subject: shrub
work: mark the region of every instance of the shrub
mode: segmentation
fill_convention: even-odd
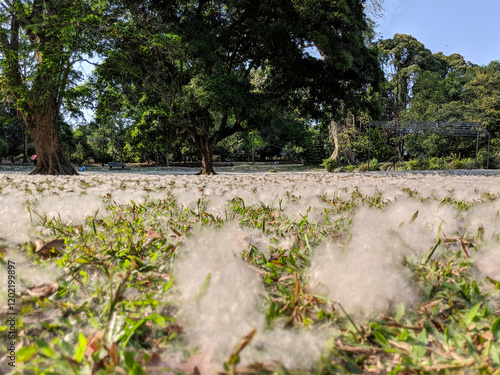
[[[488,162],[488,153],[486,148],[483,148],[479,150],[478,155],[478,167],[480,168],[499,169],[500,167],[500,155],[498,152],[494,152],[492,147],[490,148],[489,163]]]
[[[328,172],[332,172],[338,167],[338,163],[337,160],[330,158],[323,160],[323,165]]]
[[[465,169],[465,163],[463,160],[459,159],[453,159],[449,164],[449,168],[452,169]]]
[[[320,165],[324,159],[327,155],[326,151],[324,147],[324,142],[322,136],[318,133],[311,133],[310,138],[307,142],[304,148],[303,156],[305,160],[305,164],[310,165]]]
[[[403,171],[408,170],[408,166],[407,163],[406,163],[402,161],[398,161],[395,166],[397,171]]]
[[[430,169],[430,164],[428,159],[411,159],[413,160],[409,160],[407,163],[408,170],[425,170]]]
[[[381,170],[385,171],[389,171],[393,166],[393,164],[391,163],[385,163],[381,164]]]
[[[370,162],[370,166],[369,170],[372,171],[376,171],[380,170],[380,165],[377,159],[371,159]],[[359,166],[358,171],[368,171],[368,163],[363,163]]]
[[[489,165],[489,169],[500,169],[500,153],[498,152],[494,153],[491,153],[490,156]]]
[[[443,170],[448,169],[448,165],[443,158],[434,157],[429,160],[429,169],[432,170]]]
[[[467,158],[464,160],[465,164],[465,169],[475,169],[476,167],[476,163],[475,159],[471,158]]]
[[[356,170],[357,168],[357,166],[355,165],[344,165],[339,167],[339,172],[352,172]]]
[[[377,159],[371,159],[370,162],[370,170],[372,171],[376,171],[380,170],[380,164]]]

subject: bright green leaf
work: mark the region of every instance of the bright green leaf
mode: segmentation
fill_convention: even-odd
[[[37,346],[31,345],[33,346],[28,346],[20,348],[16,353],[16,361],[19,362],[25,362],[31,359],[38,351],[36,347]]]
[[[79,333],[78,339],[79,343],[74,359],[75,361],[80,362],[83,360],[85,349],[86,349],[87,341],[85,337],[82,333]]]
[[[482,303],[480,303],[471,308],[470,310],[467,314],[465,318],[465,323],[469,326],[477,315]]]

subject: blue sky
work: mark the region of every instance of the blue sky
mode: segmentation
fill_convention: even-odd
[[[379,25],[376,29],[383,39],[392,38],[395,33],[412,35],[434,53],[442,52],[446,55],[459,52],[467,60],[480,65],[485,65],[494,60],[500,60],[500,0],[384,0],[384,16],[377,21]]]

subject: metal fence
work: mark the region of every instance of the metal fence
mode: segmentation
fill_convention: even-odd
[[[371,133],[371,127],[381,128],[382,129],[398,138],[411,134],[415,135],[432,133],[444,136],[476,137],[476,150],[475,163],[477,169],[477,158],[480,138],[488,138],[487,161],[487,169],[489,169],[490,145],[490,133],[478,122],[441,122],[437,121],[431,122],[412,122],[384,121],[372,121],[369,125],[369,138],[368,161],[368,165],[370,165]]]

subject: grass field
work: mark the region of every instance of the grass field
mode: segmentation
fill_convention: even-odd
[[[408,173],[329,174],[322,172],[277,173],[223,174],[212,176],[119,173],[91,173],[74,177],[46,177],[12,173],[0,174],[1,326],[3,333],[0,348],[2,355],[0,371],[27,374],[162,374],[174,373],[347,374],[500,374],[500,173]],[[15,286],[15,297],[8,293]]]

